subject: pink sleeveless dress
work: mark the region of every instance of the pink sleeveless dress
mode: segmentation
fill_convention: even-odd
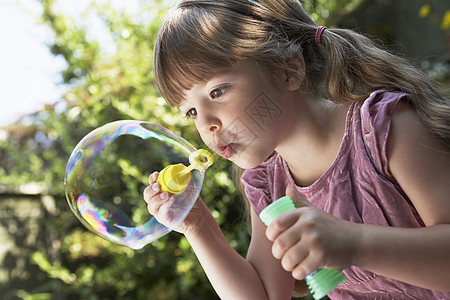
[[[395,92],[375,91],[365,101],[352,104],[347,115],[345,134],[337,157],[329,169],[315,182],[309,186],[296,188],[302,195],[315,206],[339,218],[354,222],[386,226],[416,228],[425,225],[407,197],[389,171],[386,147],[391,123],[390,112],[397,103],[408,99],[408,95]],[[439,299],[450,299],[450,293],[427,290],[376,274],[357,267],[351,267],[343,271],[349,279],[328,295],[332,299],[352,300],[373,299],[416,299],[420,300]],[[241,180],[244,185],[246,194],[254,211],[258,214],[271,202],[285,195],[287,184],[295,184],[291,176],[286,162],[276,154],[270,159],[254,169],[246,170],[243,174]]]

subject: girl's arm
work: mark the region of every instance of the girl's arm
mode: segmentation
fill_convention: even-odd
[[[240,256],[228,243],[214,218],[200,197],[199,197],[190,213],[182,223],[175,230],[184,234],[195,252],[212,285],[221,299],[245,300],[252,299],[258,300],[271,299],[290,299],[292,294],[294,280],[290,274],[282,269],[279,262],[270,254],[271,244],[264,235],[265,227],[256,215],[252,214],[252,239],[249,249],[247,260]],[[176,213],[171,207],[172,200],[167,192],[160,193],[160,186],[156,181],[158,174],[154,173],[150,177],[150,184],[144,192],[144,198],[148,204],[148,210],[161,223],[169,226]]]
[[[408,103],[400,103],[392,114],[392,122],[390,135],[388,143],[388,155],[390,171],[409,198],[420,215],[427,227],[419,229],[400,229],[367,227],[363,232],[362,255],[358,260],[358,264],[374,272],[399,279],[413,284],[432,289],[450,291],[450,149],[440,140],[430,135],[420,122],[413,108]]]
[[[298,201],[301,208],[286,213],[270,224],[266,233],[269,239],[275,242],[272,249],[274,256],[280,258],[285,269],[292,272],[295,278],[300,279],[320,267],[340,269],[355,265],[376,273],[429,289],[450,291],[450,206],[450,152],[443,142],[433,137],[423,128],[412,107],[405,103],[400,105],[392,114],[392,126],[388,144],[388,154],[390,170],[417,210],[427,227],[421,228],[395,228],[364,224],[357,224],[338,219],[319,210],[300,197],[293,188],[288,188],[287,194]]]
[[[221,299],[291,299],[294,281],[290,273],[283,270],[279,262],[271,254],[271,244],[264,235],[265,227],[256,215],[252,214],[252,240],[249,249],[247,260],[242,257],[228,244],[217,223],[208,211],[204,216],[195,230],[186,232],[185,235],[196,254],[211,283]],[[206,210],[206,206],[202,204]]]

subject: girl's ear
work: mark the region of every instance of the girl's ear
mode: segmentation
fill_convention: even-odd
[[[303,57],[303,55],[299,53],[288,63],[288,68],[283,70],[285,75],[283,76],[284,82],[284,87],[290,91],[294,91],[299,89],[303,83],[305,76],[305,63]]]

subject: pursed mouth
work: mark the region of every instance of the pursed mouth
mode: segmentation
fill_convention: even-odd
[[[233,143],[227,144],[219,143],[213,145],[213,148],[216,152],[218,154],[222,157],[226,159],[228,159],[232,156],[234,152],[233,147],[234,144]]]

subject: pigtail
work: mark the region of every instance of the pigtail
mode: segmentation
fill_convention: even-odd
[[[325,87],[328,97],[337,102],[362,101],[373,91],[381,89],[393,91],[401,91],[411,95],[411,101],[423,123],[431,133],[443,139],[450,148],[450,102],[440,94],[436,85],[423,73],[413,66],[406,60],[379,48],[369,39],[350,30],[342,29],[328,29],[322,35],[322,43],[317,47],[325,47],[327,57]]]

